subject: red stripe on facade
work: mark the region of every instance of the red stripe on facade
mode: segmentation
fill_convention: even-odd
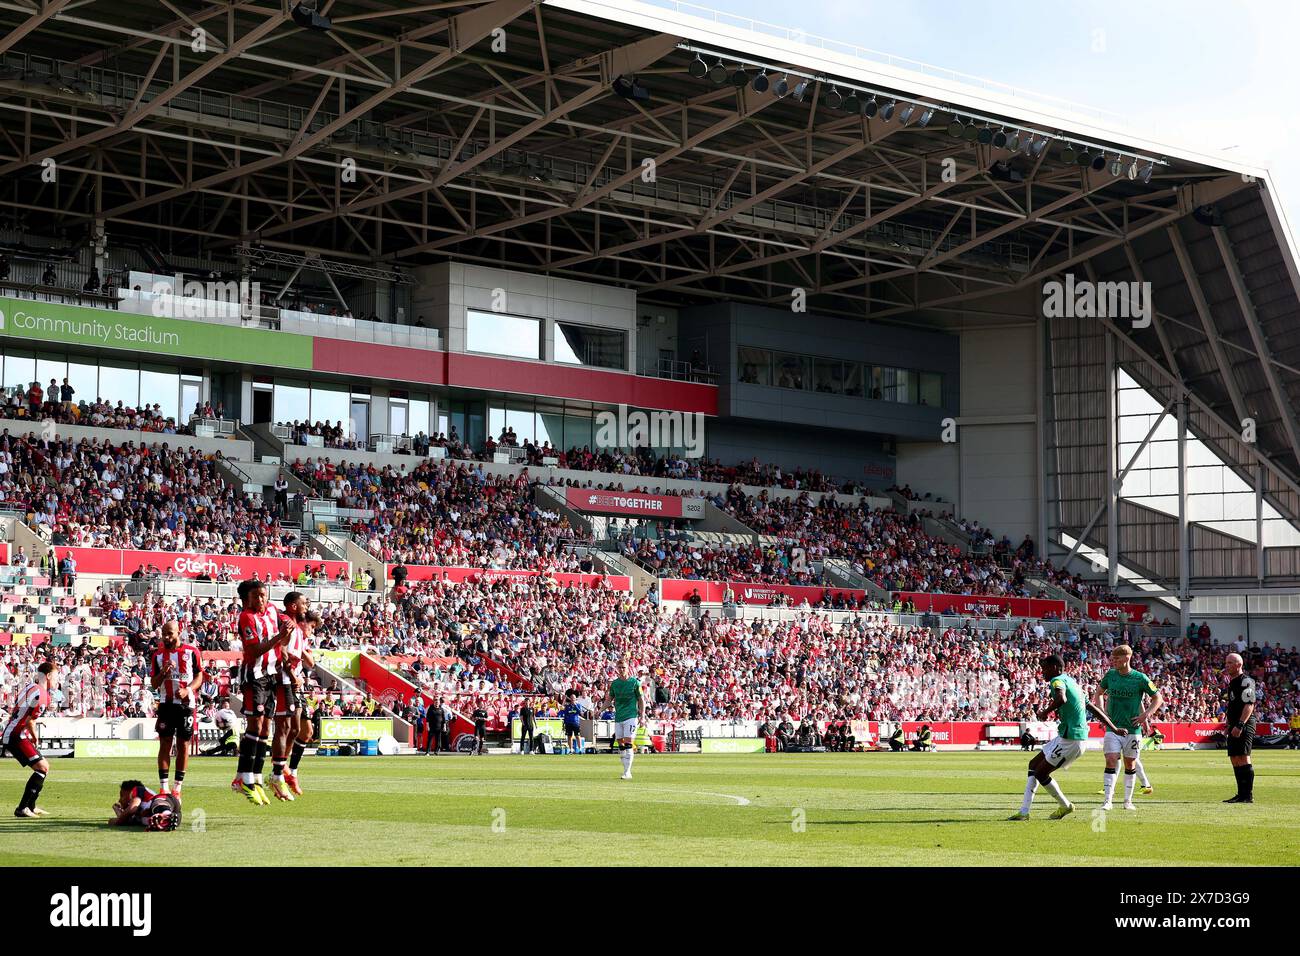
[[[718,388],[712,385],[674,381],[616,372],[460,353],[453,353],[315,337],[313,347],[313,371],[332,372],[398,382],[449,386],[643,408],[700,413],[715,417],[718,413]]]
[[[448,353],[448,384],[463,387],[587,401],[613,405],[623,404],[642,408],[701,413],[710,416],[718,415],[718,390],[716,386],[659,379],[622,373],[458,353]]]
[[[362,376],[374,379],[438,385],[447,385],[445,352],[319,337],[313,339],[313,370]]]

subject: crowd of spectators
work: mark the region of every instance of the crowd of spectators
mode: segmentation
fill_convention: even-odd
[[[33,381],[26,390],[16,387],[5,391],[0,409],[0,418],[133,430],[155,433],[186,435],[194,434],[187,423],[177,423],[174,417],[164,414],[159,404],[132,407],[119,400],[115,403],[98,397],[93,401],[75,399],[75,390],[66,377],[61,385],[53,378],[46,389],[39,382]]]
[[[340,508],[360,510],[366,516],[353,518],[348,529],[371,553],[388,563],[530,570],[578,570],[581,559],[567,547],[582,540],[579,534],[560,513],[540,507],[534,500],[535,484],[525,470],[516,476],[492,475],[469,463],[425,461],[413,469],[354,464],[334,464],[327,456],[293,463],[292,471],[320,497],[335,501]]]
[[[366,443],[349,435],[341,420],[332,425],[327,421],[308,422],[295,420],[294,422],[282,422],[277,425],[289,430],[289,442],[300,446],[308,444],[307,437],[321,438],[324,447],[345,450],[365,449]]]
[[[257,496],[228,486],[217,469],[218,457],[164,442],[151,447],[128,442],[120,447],[106,440],[45,439],[34,436],[12,436],[6,430],[0,434],[0,505],[26,514],[28,524],[55,545],[271,556],[310,556],[297,533],[281,527],[277,513]]]

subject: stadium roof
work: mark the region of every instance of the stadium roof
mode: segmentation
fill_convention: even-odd
[[[148,0],[51,0],[38,12],[25,2],[1,0],[0,204],[25,232],[87,242],[98,217],[112,242],[156,243],[161,252],[230,262],[250,244],[407,268],[446,257],[635,286],[644,301],[678,305],[723,300],[788,305],[792,286],[807,289],[809,309],[863,319],[957,327],[1003,320],[1044,278],[1071,268],[1104,279],[1149,279],[1158,313],[1149,329],[1115,328],[1151,361],[1150,375],[1186,385],[1199,409],[1227,426],[1251,416],[1278,480],[1300,494],[1300,435],[1293,410],[1300,393],[1300,285],[1296,250],[1267,167],[1121,129],[1113,117],[932,68],[689,7],[674,9],[622,0],[499,0],[397,4],[387,0],[321,0],[331,31],[300,27],[281,3],[263,0],[226,4]],[[898,103],[892,120],[832,107],[835,96]],[[770,77],[765,93],[731,83],[737,67]],[[725,66],[722,84],[690,73],[695,59]],[[779,78],[810,82],[803,98],[776,93]],[[1065,154],[1067,145],[1105,159],[1096,170]],[[954,118],[969,126],[991,142],[950,136]],[[57,182],[42,182],[42,162],[57,162]],[[1021,139],[998,148],[1000,130]]]

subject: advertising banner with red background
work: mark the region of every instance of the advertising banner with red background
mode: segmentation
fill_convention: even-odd
[[[408,582],[426,581],[439,579],[458,584],[467,582],[474,583],[510,578],[536,577],[545,573],[563,586],[595,587],[600,581],[608,590],[623,591],[632,591],[631,577],[626,576],[571,573],[548,573],[531,570],[504,570],[415,565],[406,565]],[[394,565],[386,565],[386,572],[390,579]]]
[[[708,603],[721,603],[727,586],[732,588],[737,604],[767,605],[778,595],[788,596],[797,604],[806,598],[811,605],[820,601],[828,589],[833,596],[840,595],[847,599],[865,600],[865,591],[851,589],[769,584],[757,584],[738,582],[712,582],[675,579],[663,579],[659,581],[661,599],[671,601],[686,601],[698,589],[702,601]]]
[[[1150,610],[1146,605],[1129,603],[1107,602],[1087,602],[1087,614],[1090,619],[1118,622],[1121,612],[1127,613],[1129,622],[1134,623],[1141,622]]]
[[[1018,723],[1009,721],[978,721],[946,722],[929,722],[935,745],[976,746],[980,741],[990,739],[986,731],[990,726],[1018,728]],[[1156,726],[1164,737],[1163,745],[1208,744],[1213,735],[1224,731],[1224,723],[1180,723],[1156,722]],[[913,741],[923,722],[919,721],[903,721],[906,740]],[[1089,723],[1089,739],[1098,740],[1104,737],[1105,731],[1099,723]],[[1257,735],[1266,736],[1273,729],[1267,723],[1257,726]],[[1039,744],[1047,742],[1039,736]]]
[[[935,593],[907,592],[896,592],[895,597],[903,601],[911,601],[919,612],[931,612],[946,615],[964,615],[984,616],[1002,613],[1015,617],[1043,617],[1049,615],[1064,616],[1066,605],[1062,600],[978,595],[958,595]]]
[[[194,578],[205,572],[214,577],[223,568],[230,568],[235,578],[247,578],[256,573],[265,581],[283,574],[291,578],[308,566],[314,571],[323,563],[331,580],[341,571],[347,573],[350,567],[346,561],[330,561],[319,559],[272,558],[217,554],[57,547],[52,548],[59,559],[70,551],[76,562],[78,574],[129,576],[142,566],[153,565],[163,572],[174,571],[179,577]]]
[[[581,512],[651,517],[703,519],[705,513],[704,502],[699,498],[633,492],[570,488],[565,488],[566,505]]]

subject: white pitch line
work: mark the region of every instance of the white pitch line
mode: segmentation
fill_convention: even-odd
[[[751,801],[741,796],[713,792],[689,790],[674,788],[652,787],[640,787],[639,790],[646,791],[652,790],[658,792],[666,792],[670,793],[702,795],[723,798],[735,801],[738,806],[746,806],[751,805]]]

